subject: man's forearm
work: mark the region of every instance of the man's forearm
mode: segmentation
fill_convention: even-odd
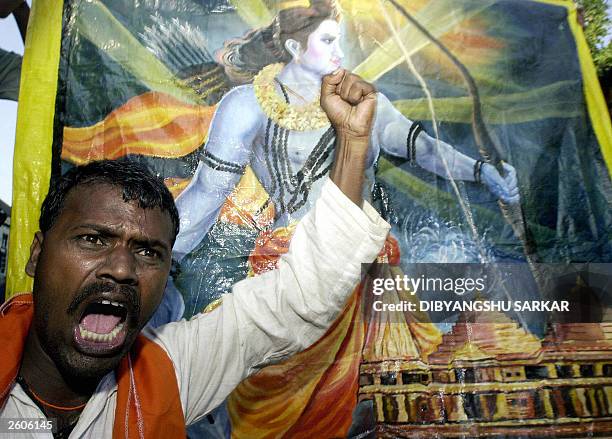
[[[361,207],[363,203],[363,186],[369,139],[362,137],[357,138],[338,133],[336,145],[336,152],[334,164],[330,174],[330,178],[343,193],[352,201],[356,204]]]
[[[27,3],[24,0],[13,12],[13,14],[17,23],[23,41],[25,44],[26,34],[29,19],[30,9]]]
[[[0,2],[0,18],[6,18],[17,8],[23,3],[26,1],[24,0],[6,0],[8,1],[4,1]]]
[[[25,42],[25,38],[26,32],[29,16],[30,9],[28,5],[25,0],[9,0],[7,1],[0,2],[0,18],[6,18],[12,13],[14,16],[21,34],[24,42]]]

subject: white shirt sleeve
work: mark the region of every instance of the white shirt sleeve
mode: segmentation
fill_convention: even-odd
[[[221,305],[211,312],[154,329],[147,329],[144,334],[165,348],[174,363],[187,425],[194,423],[223,401],[232,390],[246,377],[264,366],[281,360],[308,347],[321,337],[337,316],[361,277],[362,263],[371,263],[382,248],[390,227],[369,204],[365,204],[363,210],[350,201],[329,179],[323,187],[320,198],[300,222],[291,240],[289,251],[280,258],[278,269],[241,281],[234,285],[232,293],[223,296]]]

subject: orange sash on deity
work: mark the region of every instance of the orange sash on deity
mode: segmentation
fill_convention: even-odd
[[[111,112],[101,121],[91,126],[81,127],[65,127],[63,133],[62,159],[77,164],[83,164],[94,160],[109,159],[115,160],[130,154],[140,154],[157,157],[176,158],[184,156],[194,151],[205,142],[212,117],[216,107],[196,105],[185,103],[167,94],[156,92],[148,92],[132,98],[124,104]]]

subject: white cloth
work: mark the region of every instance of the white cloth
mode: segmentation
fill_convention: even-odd
[[[184,413],[187,424],[194,423],[223,401],[239,382],[262,367],[281,360],[308,347],[321,337],[336,317],[361,277],[361,263],[373,262],[383,245],[390,227],[368,203],[362,210],[349,200],[332,182],[327,181],[314,207],[300,222],[291,241],[289,251],[280,258],[279,269],[236,283],[231,294],[223,295],[221,306],[209,313],[199,315],[188,321],[184,320],[144,331],[145,335],[165,349],[174,364]],[[101,381],[96,391],[84,409],[70,438],[87,438],[110,437],[114,421],[117,385],[113,373],[109,373]],[[0,411],[0,418],[44,418],[43,414],[19,385],[15,383],[4,407]],[[18,434],[17,438],[52,436]]]

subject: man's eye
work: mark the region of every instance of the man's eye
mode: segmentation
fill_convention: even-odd
[[[161,256],[160,252],[150,248],[142,248],[136,253],[146,258],[153,259],[159,259],[162,257]]]
[[[80,238],[81,240],[86,242],[86,243],[98,246],[100,246],[104,245],[104,241],[97,235],[87,234],[85,235],[81,235]]]

